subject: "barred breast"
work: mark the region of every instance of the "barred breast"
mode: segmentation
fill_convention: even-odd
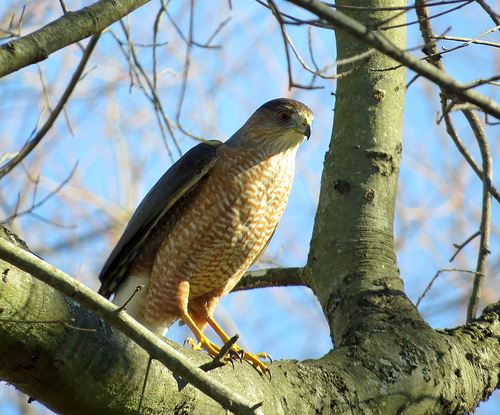
[[[153,265],[150,288],[144,312],[146,320],[155,321],[178,314],[175,305],[179,298],[196,298],[226,284],[226,292],[230,291],[266,245],[282,215],[286,206],[293,181],[296,146],[276,154],[266,154],[263,149],[253,149],[243,152],[226,147],[221,150],[225,152],[202,185],[194,199],[159,248]],[[189,284],[180,284],[186,280]],[[189,295],[185,292],[189,288]]]

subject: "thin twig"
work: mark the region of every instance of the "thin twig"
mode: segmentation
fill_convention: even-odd
[[[445,121],[447,131],[458,150],[480,179],[485,182],[483,173],[472,156],[467,149],[460,138],[453,124],[450,111],[454,104],[448,105],[448,90],[440,85],[441,91],[441,101],[442,115]],[[439,54],[430,22],[427,18],[428,12],[424,0],[417,0],[416,3],[418,6],[416,12],[420,22],[420,29],[424,42],[428,46],[423,50],[429,57],[429,62],[437,68],[444,72],[444,65]],[[498,202],[500,202],[500,194],[490,181],[489,186],[489,190]]]
[[[275,4],[273,0],[267,0],[269,7],[276,19],[279,25],[283,40],[284,44],[285,53],[287,62],[287,67],[289,86],[288,84],[289,90],[294,87],[304,89],[320,89],[324,87],[309,85],[309,86],[296,83],[293,80],[291,59],[289,50],[288,46],[291,45],[290,41],[285,29],[283,19],[279,10]],[[302,63],[301,59],[298,60]],[[298,56],[298,53],[295,54]]]
[[[490,254],[489,245],[491,226],[491,195],[489,190],[492,177],[492,158],[488,143],[486,138],[485,133],[478,116],[472,110],[465,110],[464,114],[470,124],[477,142],[481,155],[484,178],[480,228],[480,237],[477,262],[472,292],[469,301],[467,309],[467,323],[475,319],[479,305],[482,287],[485,275],[487,254]]]
[[[123,311],[127,308],[126,307],[137,293],[142,289],[144,288],[144,285],[142,284],[136,287],[133,292],[125,302],[124,304],[119,307],[116,311],[119,312]]]
[[[432,39],[437,40],[455,41],[467,43],[471,43],[481,45],[489,46],[493,47],[500,48],[500,43],[492,42],[488,41],[480,40],[476,38],[472,39],[473,38],[468,38],[452,36],[442,35],[431,36]]]
[[[85,51],[78,65],[60,99],[44,124],[34,137],[27,142],[18,153],[3,166],[0,170],[0,180],[24,159],[40,142],[52,126],[65,106],[76,86],[95,47],[100,36],[100,33],[91,37],[85,49]]]
[[[487,4],[484,0],[475,0],[485,11],[491,18],[496,25],[500,25],[500,19],[498,14],[493,10],[491,6]]]
[[[444,269],[438,270],[431,280],[430,281],[421,295],[418,299],[416,303],[416,307],[418,308],[420,304],[432,287],[434,283],[441,273],[448,272],[461,272],[465,273],[476,274],[476,272],[474,271],[464,269],[452,268],[450,269]]]
[[[476,41],[477,41],[482,37],[488,34],[498,30],[500,26],[496,26],[496,27],[491,28],[481,33],[477,36],[476,37],[465,42],[459,45],[452,48],[440,51],[436,51],[435,54],[436,55],[442,56],[443,55],[457,50],[468,46]],[[428,59],[434,55],[426,55]],[[436,37],[431,35],[430,39],[434,39]]]
[[[389,22],[400,16],[401,14],[405,14],[402,12],[395,15],[383,22],[377,23],[377,30],[389,30],[398,28],[402,27],[406,27],[417,24],[420,24],[420,19],[413,21],[395,25],[389,26],[380,27],[380,26]],[[430,20],[453,12],[466,6],[475,0],[464,0],[464,3],[431,16],[427,15],[425,19],[429,21]],[[415,1],[416,8],[415,6],[416,10],[418,10],[420,1]]]
[[[373,31],[359,22],[341,12],[333,10],[321,2],[316,0],[288,0],[301,8],[311,12],[335,28],[343,30],[362,42],[376,49],[424,77],[430,80],[447,91],[450,94],[464,101],[475,105],[490,115],[500,118],[500,105],[492,99],[481,94],[474,90],[468,90],[464,89],[464,85],[448,75],[447,73],[426,62],[421,61],[410,54],[402,50],[377,31]]]
[[[390,6],[382,7],[372,6],[360,6],[352,5],[336,4],[324,2],[330,6],[342,10],[350,10],[373,11],[409,11],[418,7],[417,3],[405,6]],[[431,1],[426,4],[428,8],[429,7],[447,5],[458,3],[462,3],[469,0],[441,0],[439,1]]]
[[[2,220],[0,224],[4,224],[9,222],[15,218],[28,214],[34,215],[34,210],[38,208],[44,204],[53,197],[58,194],[61,189],[72,179],[76,171],[79,162],[76,162],[70,173],[55,189],[51,191],[39,201],[36,202],[39,179],[34,180],[34,188],[31,206],[27,209],[23,211],[19,211],[19,198],[14,211],[9,217]]]
[[[218,354],[214,357],[212,361],[202,364],[199,368],[207,372],[226,365],[227,362],[226,357],[232,346],[236,343],[239,338],[239,334],[236,334],[228,340],[221,348]],[[231,362],[232,364],[232,360],[228,360]]]
[[[129,48],[129,61],[132,67],[137,69],[136,78],[140,81],[139,72],[147,85],[148,90],[139,81],[139,86],[146,96],[152,102],[160,129],[165,147],[171,159],[173,160],[173,155],[167,140],[165,129],[167,130],[179,154],[182,155],[182,151],[172,128],[170,119],[167,116],[157,91],[154,87],[153,83],[143,67],[135,52],[135,49],[131,40],[130,33],[128,29],[122,21],[119,22],[128,42]],[[124,49],[121,50],[127,55]]]
[[[449,262],[452,262],[462,249],[474,239],[478,236],[480,235],[480,231],[476,231],[476,232],[466,239],[463,243],[459,244],[453,244],[456,249],[455,253],[450,257]]]

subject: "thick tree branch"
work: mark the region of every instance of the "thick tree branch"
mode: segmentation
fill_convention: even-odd
[[[261,378],[250,366],[237,363],[210,371],[209,376],[227,385],[237,385],[241,393],[256,402],[264,401],[263,412],[267,414],[350,413],[366,413],[374,408],[384,408],[384,413],[455,413],[470,412],[482,397],[487,397],[497,385],[500,368],[500,304],[488,307],[482,319],[440,335],[424,324],[390,318],[385,301],[375,301],[376,296],[371,296],[372,311],[380,315],[380,320],[368,322],[369,331],[363,336],[350,335],[329,354],[316,362],[276,361],[271,366],[273,377],[271,382]],[[57,412],[71,414],[136,415],[149,355],[130,339],[52,288],[0,259],[0,376]],[[153,360],[142,404],[142,413],[150,415],[161,413],[199,415],[227,413],[222,407],[190,385],[183,387],[185,382],[158,362]],[[204,353],[196,352],[171,344],[183,356],[198,365],[210,359]]]
[[[341,12],[333,10],[325,4],[315,0],[288,0],[291,2],[309,11],[330,24],[335,28],[346,32],[353,36],[361,42],[374,48],[390,57],[403,65],[435,83],[445,90],[448,94],[475,105],[490,115],[500,118],[500,105],[491,99],[471,89],[467,89],[465,85],[457,81],[445,72],[426,62],[418,59],[397,46],[385,36],[376,31],[370,29],[356,20]]]
[[[50,54],[71,44],[102,31],[107,27],[149,1],[149,0],[101,0],[89,6],[74,12],[69,12],[38,30],[32,33],[9,42],[0,46],[0,78],[24,67],[47,59]]]
[[[4,239],[0,237],[0,258],[44,282],[85,307],[125,334],[143,348],[152,358],[161,362],[175,374],[181,376],[200,390],[218,402],[225,408],[239,414],[255,414],[254,405],[250,403],[240,395],[215,380],[171,347],[162,339],[148,330],[125,313],[116,311],[118,307],[84,285],[66,274],[45,262],[31,253],[18,247]]]

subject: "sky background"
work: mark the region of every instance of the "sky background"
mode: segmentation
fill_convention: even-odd
[[[33,198],[40,200],[76,171],[61,191],[38,208],[8,224],[27,241],[28,245],[51,263],[97,289],[96,276],[128,218],[147,191],[180,154],[170,137],[163,140],[151,103],[135,79],[131,88],[128,56],[119,47],[127,38],[117,23],[102,36],[65,112],[32,155],[5,179],[0,190],[0,214],[6,219],[15,209],[20,192],[19,211],[30,208]],[[319,192],[322,163],[330,138],[333,117],[335,80],[317,80],[318,90],[288,90],[287,68],[280,29],[268,10],[255,2],[236,0],[230,10],[227,1],[197,2],[193,16],[193,38],[202,44],[225,22],[212,44],[220,49],[193,47],[185,97],[179,119],[181,128],[198,137],[228,139],[263,102],[283,95],[305,102],[315,114],[312,137],[298,152],[295,184],[287,209],[265,256],[256,268],[279,266],[302,266],[306,261]],[[455,149],[442,124],[437,125],[439,106],[438,88],[420,78],[407,90],[404,119],[404,139],[395,229],[398,263],[408,296],[415,302],[437,270],[450,267],[475,269],[477,241],[466,247],[453,264],[448,263],[455,244],[463,241],[478,229],[482,186]],[[239,332],[242,346],[252,351],[265,351],[276,359],[291,358],[300,360],[321,357],[332,348],[327,324],[315,296],[306,288],[276,288],[234,293],[223,299],[215,315],[231,333]],[[0,79],[0,139],[2,152],[15,152],[29,137],[36,125],[47,117],[47,106],[53,107],[82,55],[79,46],[73,45],[50,56],[46,61]],[[171,18],[161,17],[157,52],[158,92],[168,117],[176,124],[185,61],[190,9],[187,2],[174,1],[168,6]],[[471,286],[470,276],[463,273],[443,273],[419,308],[432,327],[453,327],[464,323],[466,303]],[[447,70],[459,81],[467,82],[499,73],[500,61],[497,48],[472,45],[442,56]],[[452,13],[432,20],[436,34],[473,38],[492,27],[492,22],[474,2]],[[17,21],[21,8],[25,4],[22,34],[27,34],[61,15],[58,2],[48,1],[11,1],[0,4],[0,29],[7,28],[13,12]],[[144,71],[151,74],[153,26],[160,2],[152,2],[124,19]],[[484,304],[499,300],[499,206],[493,200],[492,237]],[[311,30],[313,56],[320,67],[330,67],[336,59],[334,32],[315,28]],[[308,48],[308,32],[306,27],[289,27],[287,31],[309,66],[312,62]],[[18,414],[17,397],[9,386],[0,388],[0,414]],[[457,129],[468,148],[479,159],[474,138],[460,114],[453,114]],[[500,410],[499,391],[476,411],[482,415],[497,414]],[[420,57],[421,40],[417,25],[408,26],[408,46]],[[307,85],[312,78],[293,57],[294,80]],[[499,154],[498,127],[486,127],[494,159]],[[174,128],[181,152],[188,151],[197,141]],[[184,327],[174,327],[167,336],[181,343],[189,334]],[[308,16],[287,3],[277,2],[281,10],[299,16]],[[67,0],[67,9],[76,10],[93,2]],[[489,85],[478,90],[498,100],[498,91]],[[499,42],[498,31],[481,39]],[[37,192],[33,194],[33,179],[40,176]],[[442,42],[439,46],[449,48],[458,42]],[[413,10],[408,12],[408,22],[416,20]],[[432,7],[431,15],[445,10],[441,7]],[[38,404],[31,405],[42,413],[48,413]],[[494,165],[494,176],[498,177],[498,168]],[[408,71],[408,81],[415,75]]]

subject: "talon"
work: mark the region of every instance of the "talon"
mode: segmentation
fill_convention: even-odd
[[[265,360],[269,360],[270,363],[273,363],[273,360],[271,356],[265,352],[258,352],[260,353],[256,353],[255,356],[261,359]]]
[[[186,346],[186,344],[190,346],[194,350],[199,351],[203,349],[201,342],[196,342],[194,339],[190,338],[186,338],[184,341],[183,345]]]

